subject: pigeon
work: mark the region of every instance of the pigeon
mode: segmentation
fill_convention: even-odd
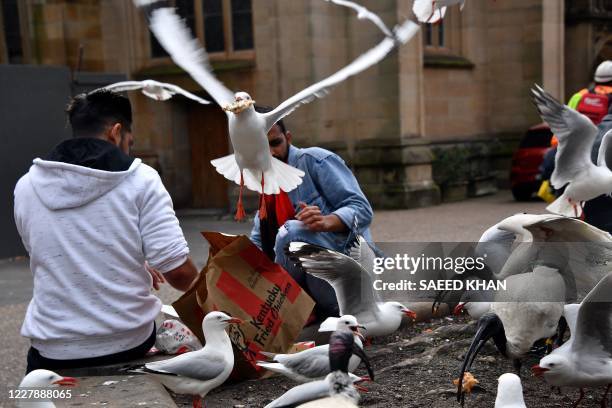
[[[374,255],[371,248],[364,238],[360,236],[348,255],[312,244],[294,241],[289,244],[287,251],[289,258],[305,271],[311,275],[326,281],[333,287],[338,300],[340,315],[350,314],[355,316],[359,322],[365,326],[368,337],[384,336],[393,333],[400,327],[404,315],[416,320],[416,313],[398,302],[381,302],[378,295],[373,289],[373,275]],[[331,316],[320,325],[319,331],[334,331],[337,318]]]
[[[356,381],[349,376],[349,365],[355,351],[361,350],[360,345],[356,344],[356,336],[350,331],[341,328],[341,330],[335,331],[330,337],[327,358],[329,362],[329,368],[331,372],[322,380],[315,381],[299,385],[291,389],[265,407],[266,408],[294,407],[312,401],[317,401],[323,398],[336,398],[340,401],[346,400],[347,402],[356,403],[359,401],[359,394],[355,386]],[[368,362],[368,369],[371,379],[373,379],[373,372],[370,370]],[[364,362],[368,361],[364,353]]]
[[[414,0],[413,8],[413,12],[416,16],[419,22],[426,23],[436,23],[443,19],[446,11],[447,6],[451,6],[455,4],[460,4],[460,8],[462,11],[466,0]]]
[[[520,378],[516,375],[511,373],[505,373],[498,378],[498,389],[494,408],[526,408],[523,396],[523,391]]]
[[[237,204],[236,219],[241,220],[245,218],[242,196],[244,186],[260,194],[259,218],[267,218],[263,194],[277,194],[282,190],[288,193],[300,184],[305,173],[273,157],[269,150],[267,134],[274,124],[300,106],[327,95],[332,87],[378,63],[393,50],[413,37],[419,29],[418,25],[408,20],[393,29],[393,38],[387,38],[348,65],[329,77],[303,90],[283,102],[270,112],[260,114],[254,110],[255,100],[246,92],[231,93],[213,74],[209,65],[206,52],[192,36],[189,29],[172,8],[163,7],[153,9],[150,14],[150,29],[175,63],[192,76],[227,114],[230,138],[235,153],[211,161],[216,170],[226,178],[241,186]]]
[[[566,307],[566,319],[570,328],[571,336],[568,342],[540,360],[539,364],[532,367],[533,373],[538,376],[542,376],[548,384],[559,387],[580,387],[580,397],[573,406],[577,406],[584,396],[583,387],[607,386],[602,401],[602,407],[606,401],[612,380],[612,271],[599,282],[581,303],[579,307],[574,306]]]
[[[222,312],[216,311],[207,314],[203,320],[202,327],[206,343],[202,349],[185,353],[171,359],[158,361],[145,364],[143,368],[136,372],[142,372],[152,377],[174,392],[180,394],[189,394],[193,396],[193,406],[201,408],[203,398],[213,389],[223,384],[230,374],[234,365],[234,355],[230,338],[225,330],[229,324],[241,324],[242,320],[230,316]]]
[[[36,369],[27,374],[22,380],[18,388],[34,388],[38,389],[42,388],[64,386],[76,386],[78,382],[76,378],[62,376],[52,371],[43,369]],[[38,401],[29,401],[23,400],[18,403],[18,407],[41,408],[54,408],[55,404],[51,401],[40,400]]]
[[[201,104],[210,104],[210,101],[201,98],[173,84],[159,82],[151,79],[140,81],[127,81],[119,82],[106,86],[100,89],[110,90],[116,92],[120,92],[136,90],[140,90],[146,96],[152,99],[160,101],[165,101],[171,98],[176,94],[180,94]]]
[[[264,352],[262,354],[271,357],[274,362],[265,362],[261,361],[256,364],[269,370],[283,375],[297,382],[302,383],[322,379],[330,372],[329,349],[329,344],[318,346],[293,354],[272,354]],[[356,337],[354,352],[350,359],[348,366],[348,371],[353,372],[359,365],[363,361],[369,368],[369,363],[365,357],[359,331],[360,325],[353,315],[345,315],[338,320],[336,332],[335,333],[344,332]]]
[[[592,148],[599,131],[588,117],[562,104],[536,84],[532,91],[534,102],[542,118],[549,126],[558,139],[559,143],[555,157],[555,167],[550,181],[554,188],[559,190],[565,187],[564,193],[545,209],[553,213],[577,218],[582,216],[584,202],[605,194],[612,194],[612,172],[608,166],[612,164],[611,155],[612,151],[609,147],[612,131],[611,129],[604,135],[598,153],[597,165],[593,164],[591,157]]]

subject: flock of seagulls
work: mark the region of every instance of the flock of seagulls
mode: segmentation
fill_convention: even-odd
[[[612,175],[609,143],[612,131],[603,137],[596,165],[591,162],[591,149],[599,131],[588,118],[562,104],[537,85],[532,90],[534,104],[560,141],[551,182],[556,189],[565,188],[563,194],[547,208],[552,214],[519,214],[506,218],[485,231],[471,255],[488,254],[485,270],[465,273],[464,278],[506,281],[508,290],[495,293],[465,292],[456,300],[455,315],[465,311],[478,322],[477,330],[459,369],[457,400],[464,403],[468,373],[484,344],[491,339],[502,356],[513,360],[517,374],[505,373],[499,377],[495,408],[526,408],[520,377],[522,361],[538,340],[557,337],[557,347],[532,367],[532,372],[552,386],[579,388],[581,401],[584,388],[602,387],[605,391],[601,402],[604,407],[612,382],[612,271],[612,236],[581,221],[583,203],[600,195],[612,193]],[[360,382],[374,380],[374,373],[364,349],[362,330],[368,337],[383,336],[397,331],[404,317],[416,318],[415,313],[398,302],[382,302],[372,288],[374,253],[363,237],[357,237],[354,246],[345,254],[303,242],[292,242],[286,250],[289,258],[307,273],[330,283],[338,298],[341,317],[326,319],[318,331],[332,331],[329,343],[293,354],[262,354],[269,361],[259,361],[259,366],[300,383],[265,407],[354,407],[359,401]],[[385,36],[380,43],[334,74],[292,96],[267,113],[258,113],[254,108],[255,102],[246,91],[232,92],[214,76],[205,51],[173,9],[156,0],[133,0],[147,11],[150,29],[175,63],[187,72],[226,113],[234,154],[211,161],[219,173],[241,186],[236,219],[243,219],[242,192],[244,187],[262,194],[273,194],[294,189],[301,183],[304,173],[272,157],[269,151],[266,134],[275,123],[302,105],[327,95],[334,86],[376,64],[415,35],[419,26],[409,19],[390,29],[377,15],[349,0],[325,0],[356,11],[358,19],[367,20],[376,25]],[[204,347],[169,359],[146,364],[135,371],[152,377],[176,393],[192,395],[194,407],[198,407],[209,392],[226,381],[235,365],[232,344],[226,330],[230,324],[241,324],[241,320],[217,311],[207,314],[201,323],[206,342]],[[120,82],[105,88],[116,91],[140,90],[148,97],[163,102],[178,94],[202,104],[211,103],[172,84],[146,80]],[[456,4],[463,8],[465,0],[414,0],[413,11],[420,22],[437,23],[444,17],[447,7]],[[19,387],[50,387],[75,384],[76,380],[45,370],[35,370],[24,378]],[[370,377],[360,377],[352,373],[363,363]],[[433,306],[447,300],[448,293],[440,292]],[[563,332],[567,326],[571,337],[563,344]],[[41,402],[37,407],[53,407],[53,402]],[[259,217],[267,216],[262,205]]]

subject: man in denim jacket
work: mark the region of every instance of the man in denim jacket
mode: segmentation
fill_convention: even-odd
[[[349,236],[350,227],[356,223],[360,232],[368,242],[372,242],[369,227],[372,221],[373,211],[352,172],[339,156],[327,150],[316,147],[302,149],[291,145],[291,132],[287,130],[281,120],[274,125],[268,134],[270,149],[273,156],[305,172],[302,184],[287,194],[295,211],[295,219],[287,220],[278,230],[274,238],[274,248],[275,262],[283,266],[310,295],[316,301],[315,313],[318,320],[339,314],[335,294],[329,284],[302,272],[286,257],[284,250],[291,241],[301,241],[344,252]],[[251,240],[259,247],[265,250],[266,233],[262,234],[262,222],[257,214],[254,219],[254,226],[251,233]],[[265,108],[257,109],[266,112]]]

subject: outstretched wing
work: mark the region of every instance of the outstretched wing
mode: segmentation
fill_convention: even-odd
[[[599,149],[597,162],[598,166],[605,166],[612,170],[611,165],[612,167],[612,148],[611,144],[612,138],[612,129],[607,131],[603,137]]]
[[[330,92],[332,87],[357,74],[363,71],[384,59],[388,54],[400,44],[404,44],[415,35],[419,28],[418,25],[408,20],[395,29],[395,39],[390,38],[386,38],[376,46],[360,56],[350,64],[327,78],[299,92],[282,103],[272,111],[262,115],[266,122],[266,131],[270,129],[275,123],[292,112],[301,105],[309,103],[317,98],[323,98]]]
[[[139,81],[123,81],[119,82],[100,88],[103,89],[110,90],[116,92],[121,92],[135,90],[143,88],[143,82]]]
[[[158,41],[176,64],[188,73],[222,108],[234,100],[234,94],[222,84],[213,74],[208,61],[207,53],[199,43],[197,39],[193,38],[189,29],[183,20],[178,16],[173,8],[165,7],[155,9],[151,12],[150,21],[150,28]]]
[[[359,19],[367,19],[374,23],[387,37],[393,38],[393,34],[379,16],[365,8],[365,7],[350,1],[344,0],[326,0],[338,5],[350,8],[356,11]]]
[[[371,275],[354,259],[338,252],[315,245],[302,242],[291,242],[287,248],[288,257],[306,272],[329,283],[334,289],[339,303],[340,315],[349,314],[356,315],[362,312],[376,310],[378,300],[373,289],[373,281]]]
[[[610,273],[603,278],[587,296],[581,304],[578,314],[576,333],[572,333],[572,350],[579,354],[602,357],[603,358],[612,359],[612,273]]]
[[[555,158],[555,168],[551,178],[551,182],[555,188],[559,189],[574,179],[578,174],[583,172],[593,165],[591,159],[591,150],[598,132],[597,127],[584,115],[562,104],[536,84],[532,91],[534,102],[542,118],[549,126],[559,141]]]
[[[206,100],[195,95],[191,93],[176,85],[167,83],[163,83],[162,86],[169,91],[175,94],[180,94],[199,103],[204,104],[210,104],[210,101]]]

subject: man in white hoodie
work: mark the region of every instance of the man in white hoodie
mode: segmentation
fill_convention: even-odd
[[[20,333],[31,340],[27,370],[69,368],[116,363],[143,356],[156,340],[154,320],[161,307],[161,301],[151,293],[152,275],[145,268],[145,261],[177,289],[185,291],[198,273],[190,258],[188,246],[174,212],[171,199],[155,170],[128,155],[133,141],[131,130],[132,115],[130,102],[127,98],[109,91],[99,91],[74,97],[67,109],[74,137],[61,143],[44,159],[36,158],[28,172],[16,184],[14,212],[16,225],[29,256],[34,282],[33,295]]]

